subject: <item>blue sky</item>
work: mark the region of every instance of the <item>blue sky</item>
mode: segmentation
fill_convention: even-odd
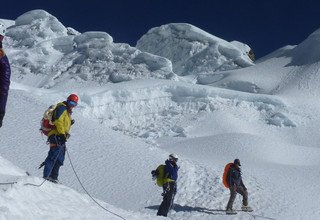
[[[2,4],[0,18],[14,19],[25,12],[35,9],[44,9],[56,17],[66,26],[70,26],[81,32],[88,31],[105,31],[113,37],[115,42],[123,42],[135,46],[137,40],[151,28],[164,24],[181,22],[192,24],[216,36],[228,41],[237,40],[248,44],[254,51],[257,57],[261,57],[283,46],[298,44],[305,39],[314,31],[320,27],[320,16],[318,11],[320,7],[320,1],[314,0],[305,0],[301,1],[295,0],[259,0],[146,0],[54,0],[11,0]]]

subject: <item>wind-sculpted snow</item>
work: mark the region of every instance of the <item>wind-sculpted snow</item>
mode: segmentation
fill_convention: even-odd
[[[1,22],[4,26],[5,24],[5,28],[6,26],[7,28],[15,24],[15,21],[11,20],[5,19],[0,18],[0,24]]]
[[[176,79],[176,75],[172,72],[172,64],[168,59],[144,52],[142,52],[135,48],[123,43],[114,43],[112,37],[108,34],[104,32],[87,32],[81,34],[71,28],[66,28],[53,16],[42,10],[35,10],[26,13],[17,18],[14,25],[8,29],[5,45],[7,53],[9,57],[13,71],[13,80],[37,87],[49,88],[58,86],[70,88],[70,84],[66,84],[66,81],[75,81],[74,85],[88,81],[92,83],[101,84],[109,82],[118,82],[144,78]],[[35,77],[38,80],[31,80]]]
[[[67,36],[67,28],[63,26],[63,24],[56,18],[45,11],[41,10],[34,10],[26,13],[18,17],[15,21],[15,25],[10,27],[7,32],[6,36],[11,38],[13,42],[12,46],[17,48],[22,47],[30,48],[34,46],[43,41],[50,40],[58,37]]]
[[[146,88],[138,86],[130,89],[130,85],[124,87],[128,89],[108,89],[95,94],[82,94],[82,102],[86,104],[83,113],[86,117],[93,117],[111,127],[115,130],[119,130],[131,135],[146,138],[151,140],[163,136],[178,136],[183,137],[187,136],[185,129],[180,123],[188,117],[194,117],[205,112],[210,112],[214,114],[225,109],[233,110],[239,109],[252,112],[254,118],[250,119],[264,122],[271,125],[290,127],[296,127],[295,123],[287,116],[287,112],[285,104],[281,101],[270,96],[264,95],[254,95],[243,93],[231,92],[227,90],[205,87],[171,83],[155,83],[154,86]]]
[[[230,43],[206,32],[190,24],[177,23],[173,23],[150,29],[148,33],[141,37],[137,43],[137,48],[157,55],[165,57],[171,60],[173,64],[173,71],[179,75],[186,75],[204,73],[202,72],[211,73],[217,71],[234,69],[254,65],[246,53],[251,49],[247,45],[237,42]]]
[[[319,52],[320,48],[320,29],[319,29],[314,32],[305,40],[293,49],[291,54],[288,54],[292,56],[292,62],[288,65],[299,66],[305,65],[309,64],[312,64],[320,61],[320,56]]]

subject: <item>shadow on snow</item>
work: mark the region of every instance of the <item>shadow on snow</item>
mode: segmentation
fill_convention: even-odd
[[[199,212],[214,215],[218,215],[225,214],[225,210],[223,209],[211,209],[200,207],[196,207],[186,206],[182,206],[178,204],[174,204],[173,210],[176,212]],[[150,206],[146,207],[147,209],[158,210],[159,206],[160,205],[153,205],[155,206]],[[222,212],[224,213],[221,213]]]

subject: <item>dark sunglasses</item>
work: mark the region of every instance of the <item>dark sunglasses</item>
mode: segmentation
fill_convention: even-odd
[[[172,156],[169,160],[171,161],[178,162],[178,158],[172,158]]]

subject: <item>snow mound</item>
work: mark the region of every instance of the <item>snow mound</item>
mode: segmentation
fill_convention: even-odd
[[[12,80],[36,87],[49,88],[60,86],[66,88],[81,86],[84,82],[89,81],[93,84],[97,85],[109,82],[118,82],[144,78],[176,79],[176,75],[172,71],[172,64],[168,59],[140,51],[135,48],[123,43],[114,43],[112,37],[108,34],[104,32],[87,32],[82,34],[71,28],[67,28],[56,18],[45,11],[41,10],[33,10],[22,15],[16,19],[15,25],[9,28],[6,40],[6,50],[12,66],[13,72]]]
[[[293,58],[291,63],[289,65],[299,66],[303,65],[312,64],[320,61],[320,56],[319,52],[320,48],[320,29],[319,29],[314,32],[305,40],[293,49],[291,54]]]
[[[18,47],[25,47],[30,48],[43,41],[53,39],[58,37],[67,36],[67,28],[64,27],[62,23],[58,21],[58,19],[43,10],[32,10],[18,17],[15,21],[15,25],[8,29],[6,35],[13,40],[13,46]]]
[[[1,177],[8,176],[26,176],[26,173],[21,169],[15,166],[9,161],[0,156],[0,175],[2,180],[3,178]]]
[[[0,23],[4,24],[6,28],[7,28],[15,24],[15,21],[6,19],[1,19],[0,17]]]
[[[210,34],[192,25],[183,23],[173,23],[154,28],[150,30],[138,40],[136,47],[141,50],[161,56],[165,57],[171,60],[173,64],[173,71],[179,75],[185,75],[198,74],[204,72],[212,73],[216,71],[227,70],[250,66],[254,64],[252,62],[246,53],[249,47],[245,45],[240,46],[241,43],[230,43],[224,40]]]

